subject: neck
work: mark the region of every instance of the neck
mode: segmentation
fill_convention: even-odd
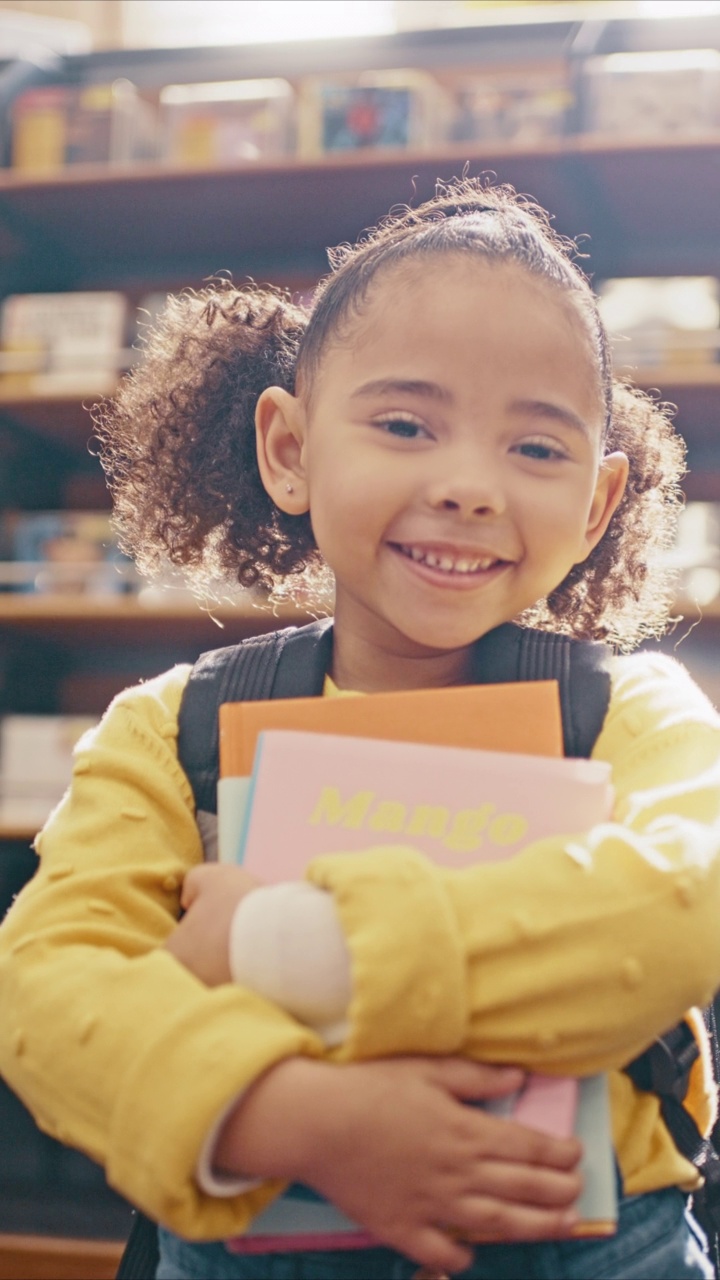
[[[368,693],[452,686],[466,683],[471,679],[473,647],[449,651],[431,651],[410,655],[387,649],[382,650],[359,635],[350,635],[335,626],[330,675],[338,688]]]

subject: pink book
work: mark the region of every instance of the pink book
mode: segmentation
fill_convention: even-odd
[[[609,765],[595,761],[535,756],[291,730],[268,730],[260,733],[240,844],[242,864],[268,884],[301,878],[309,861],[318,854],[360,851],[378,844],[409,844],[446,867],[461,867],[510,857],[542,837],[580,834],[609,818],[613,801]],[[564,1137],[577,1130],[578,1103],[599,1133],[600,1166],[590,1180],[602,1184],[602,1193],[588,1201],[581,1225],[582,1234],[603,1234],[612,1227],[614,1182],[611,1145],[605,1132],[607,1105],[603,1076],[580,1084],[574,1079],[532,1075],[518,1096],[489,1105],[519,1122]],[[354,1249],[377,1243],[330,1204],[304,1187],[292,1186],[253,1222],[245,1235],[228,1242],[232,1251],[254,1253],[308,1249]]]
[[[457,868],[511,857],[528,844],[547,836],[578,834],[607,819],[611,803],[610,766],[599,761],[534,756],[287,730],[270,730],[260,734],[241,841],[241,862],[268,884],[301,878],[309,861],[318,854],[357,851],[381,844],[410,844],[441,865]]]

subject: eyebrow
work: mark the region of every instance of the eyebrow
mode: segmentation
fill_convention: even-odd
[[[589,438],[591,434],[588,423],[573,411],[551,402],[531,400],[519,400],[512,403],[511,408],[514,412],[523,413],[529,412],[537,416],[557,421]]]
[[[398,395],[412,395],[445,403],[451,403],[454,398],[450,390],[435,383],[421,380],[393,379],[374,380],[363,384],[352,392],[351,399],[369,396]]]
[[[437,383],[422,380],[390,378],[369,381],[356,388],[351,394],[351,399],[373,396],[394,395],[412,395],[445,404],[454,403],[454,397],[451,391]],[[516,400],[510,405],[511,411],[518,413],[529,413],[559,422],[589,438],[591,433],[587,422],[573,411],[551,402],[539,400]]]

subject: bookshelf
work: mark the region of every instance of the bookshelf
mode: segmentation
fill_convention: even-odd
[[[6,604],[0,596],[0,625],[8,631],[21,635],[30,630],[52,639],[81,644],[91,635],[94,643],[114,641],[145,643],[160,640],[169,629],[182,631],[183,635],[205,649],[233,643],[244,637],[307,621],[310,617],[302,608],[283,604],[282,608],[273,608],[263,603],[243,603],[203,607],[192,602],[174,603],[170,597],[167,602],[144,604],[142,599],[130,596],[92,600],[81,596],[17,594],[8,596]]]
[[[0,1280],[63,1280],[114,1280],[122,1252],[122,1246],[116,1241],[47,1238],[25,1234],[8,1233],[0,1236]]]
[[[311,161],[290,158],[209,169],[182,169],[151,162],[129,166],[75,165],[48,175],[0,171],[0,282],[14,279],[20,269],[45,278],[72,281],[71,288],[91,288],[134,278],[173,280],[199,269],[203,275],[257,261],[280,271],[304,266],[324,271],[324,247],[355,236],[399,202],[423,199],[432,193],[437,178],[454,176],[467,164],[473,174],[493,172],[553,211],[557,230],[569,236],[583,235],[595,275],[688,274],[708,272],[720,259],[715,211],[720,201],[720,132],[686,140],[619,141],[596,136],[539,140],[528,146],[492,142],[453,144],[429,150],[338,153]]]
[[[492,172],[552,210],[559,233],[582,238],[585,266],[595,276],[708,274],[719,276],[720,131],[686,139],[633,140],[575,135],[523,144],[466,142],[424,150],[347,153],[308,161],[291,158],[233,166],[185,169],[153,162],[125,166],[79,165],[36,176],[0,168],[0,298],[11,293],[120,288],[133,300],[152,290],[197,286],[218,270],[298,287],[326,270],[325,247],[356,236],[398,202],[422,200],[432,193],[437,178]],[[129,595],[106,599],[0,592],[0,648],[19,652],[29,678],[57,665],[64,693],[58,710],[100,712],[115,689],[208,649],[307,618],[301,609],[264,610],[248,604],[205,609],[181,599],[149,604]],[[337,41],[224,50],[115,51],[65,59],[67,82],[96,82],[126,75],[144,89],[160,83],[309,73],[356,67],[422,67],[545,58],[644,46],[652,24],[660,48],[681,35],[671,24],[605,23],[596,31],[559,21],[520,27],[413,33],[351,42]],[[46,473],[79,471],[89,482],[95,506],[106,502],[99,465],[86,452],[93,430],[88,410],[97,396],[0,394],[0,469],[4,439],[23,443],[38,476],[38,508],[52,507],[62,490]],[[720,365],[634,368],[634,382],[678,406],[677,421],[689,447],[688,498],[720,502]],[[89,1204],[84,1219],[71,1221],[72,1234],[97,1237],[92,1249],[76,1251],[75,1273],[68,1269],[69,1246],[53,1251],[57,1224],[36,1226],[30,1208],[19,1207],[26,1236],[1,1236],[14,1229],[0,1216],[0,1275],[99,1275],[115,1265],[116,1247],[102,1243],[120,1219]],[[720,604],[703,609],[679,601],[683,620],[668,641],[712,694],[720,700],[720,665],[715,656],[720,628]],[[28,873],[32,830],[0,824],[0,884],[12,862],[16,886]],[[683,22],[682,43],[691,48],[720,47],[720,20]],[[34,1245],[36,1230],[44,1231],[49,1250]]]

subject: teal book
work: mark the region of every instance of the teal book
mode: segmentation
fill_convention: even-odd
[[[511,857],[529,842],[557,833],[557,814],[561,814],[568,833],[585,831],[608,818],[612,803],[609,768],[599,762],[279,729],[259,733],[252,778],[222,778],[219,795],[221,857],[240,861],[263,880],[272,883],[301,878],[308,860],[317,853],[364,848],[389,838],[411,843],[439,863],[453,868]],[[505,1101],[499,1110],[519,1123],[560,1135],[576,1133],[584,1145],[584,1189],[577,1235],[595,1236],[613,1233],[617,1214],[616,1183],[606,1076],[581,1081],[530,1074],[520,1094]],[[245,1235],[231,1242],[236,1252],[266,1253],[305,1249],[362,1248],[374,1243],[355,1223],[306,1188],[293,1186],[254,1220]]]
[[[246,1233],[227,1242],[227,1247],[234,1253],[255,1254],[309,1250],[349,1250],[377,1246],[378,1242],[340,1211],[313,1191],[298,1184],[294,1184],[253,1220]],[[579,1080],[573,1132],[582,1143],[584,1153],[581,1165],[584,1187],[577,1205],[580,1221],[573,1233],[575,1237],[599,1237],[615,1234],[617,1219],[617,1173],[610,1135],[611,1131],[608,1080],[604,1073]],[[497,1113],[510,1115],[517,1102],[513,1097],[491,1104],[490,1109]]]

